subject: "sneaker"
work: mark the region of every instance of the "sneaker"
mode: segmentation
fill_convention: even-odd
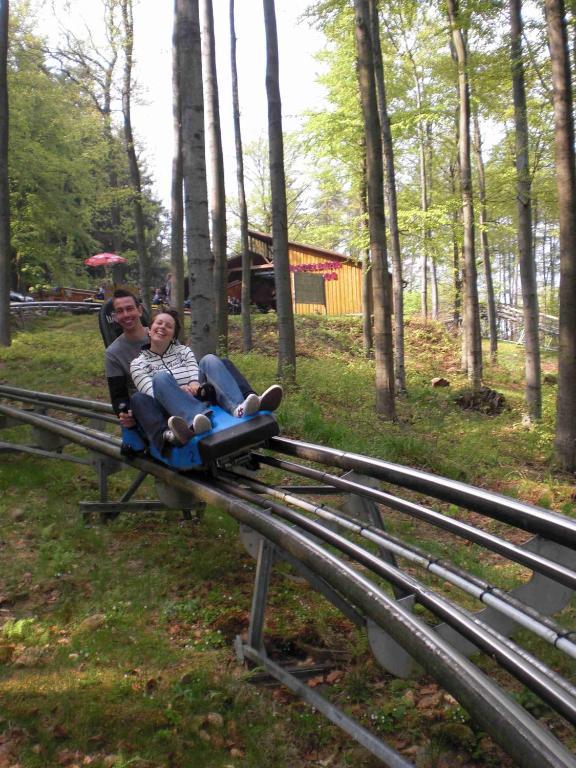
[[[182,417],[176,416],[171,416],[168,420],[168,431],[172,432],[175,439],[175,444],[180,445],[184,445],[192,438],[192,433],[186,421]]]
[[[255,394],[249,394],[243,402],[237,406],[233,412],[233,416],[240,418],[254,414],[260,407],[260,398]]]
[[[180,445],[180,443],[174,434],[171,429],[167,429],[163,432],[162,439],[164,446],[169,446]]]
[[[194,435],[198,435],[210,431],[212,428],[212,424],[208,416],[204,414],[197,414],[194,418],[192,428]]]
[[[271,411],[275,411],[280,405],[283,395],[283,390],[281,386],[276,384],[273,384],[264,391],[260,398],[260,410]]]

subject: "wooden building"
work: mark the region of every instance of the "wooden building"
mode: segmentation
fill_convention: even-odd
[[[288,241],[292,296],[295,314],[319,314],[334,315],[362,313],[362,270],[359,264],[334,251]],[[262,312],[275,307],[275,293],[271,235],[249,229],[249,246],[252,262],[251,271],[252,277],[251,300]],[[241,256],[235,256],[228,260],[228,296],[236,300],[241,299]]]

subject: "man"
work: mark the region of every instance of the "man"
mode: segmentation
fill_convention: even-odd
[[[139,356],[143,346],[149,342],[148,329],[142,322],[143,308],[133,293],[124,289],[117,289],[112,296],[114,319],[123,331],[105,350],[105,369],[112,405],[122,427],[132,428],[137,424],[130,406],[130,394],[134,389],[130,375],[130,367],[132,360]],[[209,383],[216,387],[219,387],[219,376],[229,373],[237,383],[245,398],[252,396],[258,399],[258,410],[276,410],[282,399],[282,388],[278,385],[272,385],[259,398],[247,381],[230,361],[217,359],[215,355],[207,355],[199,364],[201,383]],[[155,419],[157,425],[167,425],[166,415],[157,407],[149,416]],[[173,435],[167,433],[166,438],[167,442],[177,443]]]

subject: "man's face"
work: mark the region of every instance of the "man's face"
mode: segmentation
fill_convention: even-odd
[[[129,296],[114,299],[113,304],[114,318],[121,327],[123,331],[128,332],[136,329],[140,324],[140,320],[143,310],[141,306],[137,306],[133,298]]]

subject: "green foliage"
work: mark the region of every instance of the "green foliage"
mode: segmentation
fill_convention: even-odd
[[[111,205],[117,205],[121,229],[116,234],[119,247],[129,259],[135,251],[135,240],[126,155],[120,131],[106,131],[105,117],[69,70],[65,76],[54,72],[55,61],[47,56],[45,41],[37,35],[29,3],[22,2],[11,8],[9,79],[10,139],[9,152],[12,264],[13,275],[20,288],[36,288],[45,284],[87,286],[90,276],[83,263],[84,257],[97,250],[110,250],[114,225],[111,218]],[[144,205],[149,244],[154,256],[158,256],[158,242],[161,231],[160,207],[149,194],[150,181],[143,167]],[[111,184],[112,175],[117,179],[116,185]]]

